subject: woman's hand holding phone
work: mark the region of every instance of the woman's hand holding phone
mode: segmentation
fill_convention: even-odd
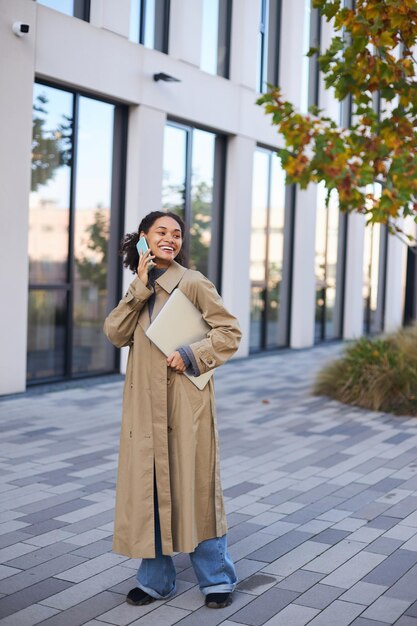
[[[153,260],[155,257],[151,251],[148,247],[145,239],[142,236],[137,245],[139,256],[139,261],[137,269],[137,274],[139,278],[144,284],[146,286],[148,282],[148,273],[151,268],[155,266]]]

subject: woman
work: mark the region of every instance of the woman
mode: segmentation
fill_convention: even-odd
[[[124,390],[113,547],[115,551],[133,558],[143,558],[137,574],[137,586],[128,593],[127,602],[136,605],[148,604],[154,600],[167,598],[175,593],[175,569],[171,556],[175,552],[188,552],[206,604],[209,608],[222,608],[230,604],[237,579],[234,566],[227,551],[226,533],[227,529],[219,471],[219,453],[213,385],[212,379],[201,391],[183,374],[185,370],[194,375],[200,375],[227,361],[237,349],[241,335],[237,321],[224,307],[221,299],[212,283],[200,273],[183,267],[181,253],[184,234],[184,223],[176,214],[159,212],[149,213],[142,221],[137,232],[126,236],[122,245],[125,266],[137,274],[124,297],[106,319],[104,325],[105,334],[116,347],[130,346]],[[205,338],[188,346],[181,346],[166,358],[144,333],[176,287],[180,289],[201,312],[211,329]],[[149,250],[138,257],[136,245],[140,236],[146,236]]]

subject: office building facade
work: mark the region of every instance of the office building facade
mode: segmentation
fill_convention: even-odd
[[[344,124],[351,113],[323,89],[315,60],[304,56],[312,42],[326,48],[332,35],[329,25],[310,7],[310,0],[40,0],[0,0],[1,99],[2,141],[0,145],[1,176],[0,283],[2,301],[0,394],[22,392],[30,385],[124,371],[126,355],[114,349],[102,335],[102,320],[123,294],[134,276],[122,267],[118,250],[122,234],[136,230],[142,217],[151,210],[174,210],[184,218],[188,235],[185,247],[187,263],[207,275],[218,287],[228,308],[238,317],[244,336],[237,357],[286,347],[305,348],[330,339],[348,339],[397,328],[415,312],[412,262],[406,246],[380,226],[368,227],[362,215],[340,215],[335,195],[326,208],[324,188],[312,185],[305,192],[287,184],[276,151],[281,139],[256,100],[268,83],[280,84],[288,98],[304,111],[315,102]],[[29,32],[16,34],[17,23],[28,24]]]

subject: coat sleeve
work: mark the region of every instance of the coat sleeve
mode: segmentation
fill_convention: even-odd
[[[119,348],[129,345],[133,336],[138,320],[139,315],[147,301],[153,293],[153,290],[147,288],[137,276],[131,283],[126,294],[120,301],[116,308],[111,311],[105,320],[103,329],[105,334],[112,344]]]
[[[196,272],[198,277],[193,286],[194,303],[201,311],[204,319],[211,329],[205,339],[190,344],[189,348],[195,361],[193,365],[197,367],[200,374],[204,373],[225,363],[236,351],[239,345],[242,334],[237,319],[227,311],[220,296],[215,287],[205,276]]]

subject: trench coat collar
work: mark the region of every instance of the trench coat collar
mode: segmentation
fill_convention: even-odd
[[[155,282],[161,287],[168,293],[171,294],[172,292],[181,280],[183,276],[187,269],[176,262],[174,260],[167,269]]]
[[[169,296],[181,280],[187,269],[174,261],[173,261],[164,273],[155,281],[166,293],[165,297],[155,303],[152,315],[152,320],[156,317],[165,303]],[[148,328],[151,322],[149,315],[148,306],[144,306],[139,316],[139,323],[145,332]]]

